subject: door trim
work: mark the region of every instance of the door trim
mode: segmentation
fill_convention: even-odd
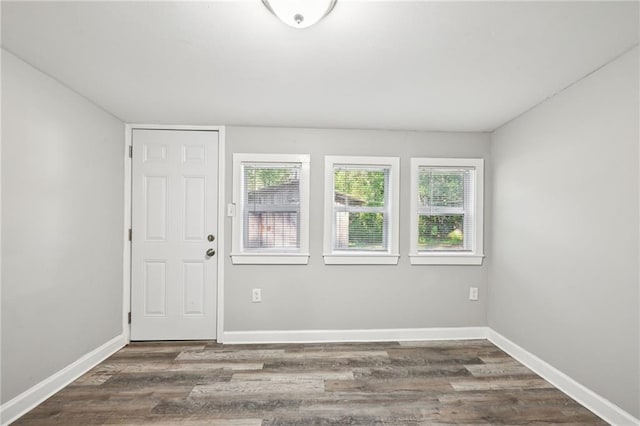
[[[218,131],[218,224],[217,237],[218,241],[217,274],[216,341],[222,344],[224,333],[224,298],[225,226],[226,213],[225,204],[225,166],[226,162],[225,153],[225,126],[160,125],[152,124],[139,124],[125,123],[124,151],[124,218],[123,241],[123,306],[122,327],[126,342],[130,343],[130,325],[128,321],[128,314],[131,310],[131,245],[128,232],[132,225],[132,162],[129,156],[129,148],[132,144],[133,129],[146,130],[171,130]]]

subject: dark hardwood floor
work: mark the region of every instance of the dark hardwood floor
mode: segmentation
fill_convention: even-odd
[[[214,343],[192,342],[132,343],[18,420],[15,425],[92,425],[96,424],[139,425],[280,425],[335,424],[359,425],[528,424],[570,424],[579,425],[606,424],[602,420],[485,340],[465,341],[331,344],[241,345],[227,346]]]

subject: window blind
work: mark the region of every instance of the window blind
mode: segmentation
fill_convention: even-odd
[[[243,164],[243,213],[244,229],[243,235],[244,249],[300,249],[300,184],[301,164],[257,164]]]
[[[418,177],[418,251],[464,251],[471,250],[473,245],[473,208],[474,198],[473,193],[475,173],[473,167],[438,167],[420,166]]]
[[[371,251],[388,251],[389,196],[388,192],[390,168],[385,167],[335,165],[334,170],[334,223],[333,250]]]

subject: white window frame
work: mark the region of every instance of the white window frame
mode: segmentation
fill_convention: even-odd
[[[307,264],[309,257],[309,213],[310,185],[309,181],[310,173],[310,156],[303,154],[267,154],[233,153],[233,203],[235,212],[232,217],[232,247],[231,258],[233,264]],[[244,163],[264,163],[266,167],[270,164],[284,164],[288,163],[301,165],[300,184],[300,199],[299,236],[300,248],[292,250],[286,250],[270,249],[262,251],[258,249],[245,250],[243,245],[244,223],[244,197],[243,190],[244,186],[243,167]]]
[[[410,227],[410,242],[411,246],[409,256],[411,265],[481,265],[484,257],[483,248],[483,225],[484,175],[484,159],[434,158],[411,158],[411,191],[410,212],[411,216]],[[419,169],[424,166],[429,167],[466,167],[474,169],[473,188],[474,199],[473,204],[473,244],[469,251],[460,252],[443,250],[426,252],[417,250],[419,238],[418,233],[418,193]]]
[[[398,263],[399,255],[399,200],[400,196],[399,175],[400,161],[399,157],[373,157],[351,156],[325,156],[325,201],[324,224],[324,251],[323,255],[325,264],[337,264],[341,265],[360,264],[381,264],[394,265]],[[390,167],[388,186],[390,193],[388,197],[389,204],[387,208],[388,220],[388,232],[387,239],[389,248],[385,251],[369,251],[333,250],[334,220],[334,165],[384,167]]]

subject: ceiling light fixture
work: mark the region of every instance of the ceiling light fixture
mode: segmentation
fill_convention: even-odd
[[[330,13],[338,0],[261,0],[267,9],[286,24],[296,28],[306,28],[316,23]]]

